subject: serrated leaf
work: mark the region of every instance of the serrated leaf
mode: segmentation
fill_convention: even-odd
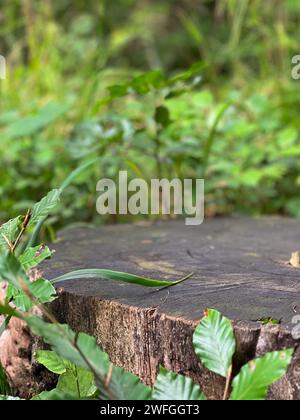
[[[45,367],[51,372],[60,375],[66,372],[66,367],[63,359],[53,351],[52,351],[41,350],[36,352],[35,357],[38,363],[42,364]]]
[[[31,211],[30,225],[38,223],[38,222],[47,217],[56,206],[58,204],[60,197],[62,191],[59,189],[54,189],[48,193],[46,197],[45,197],[39,202],[34,205]]]
[[[9,306],[0,304],[0,313],[7,315],[12,315],[20,318],[27,322],[33,334],[43,337],[44,341],[49,344],[58,355],[87,370],[96,375],[95,379],[102,393],[101,397],[112,399],[149,399],[151,395],[151,389],[146,386],[136,377],[132,374],[126,372],[122,369],[117,367],[112,367],[111,376],[109,380],[110,372],[110,363],[107,354],[101,351],[96,342],[95,338],[83,333],[76,334],[66,325],[54,324],[50,324],[35,316],[25,317]]]
[[[75,400],[79,399],[71,395],[64,392],[59,389],[56,388],[50,391],[45,391],[36,396],[31,399],[33,400]]]
[[[22,291],[22,285],[29,285],[30,281],[28,277],[22,267],[20,263],[13,253],[10,253],[7,255],[4,254],[0,255],[0,278],[6,281],[17,289]]]
[[[41,278],[37,280],[30,284],[29,289],[31,293],[39,302],[44,304],[52,302],[56,297],[56,291],[52,284],[47,280]]]
[[[7,238],[12,245],[15,241],[17,237],[19,229],[20,223],[20,217],[17,217],[17,218],[9,220],[7,223],[3,224],[0,228],[0,250],[1,248],[4,250],[9,250],[9,246],[5,238]]]
[[[154,387],[152,398],[155,400],[177,400],[181,401],[194,400],[204,400],[206,399],[200,388],[197,384],[194,384],[191,378],[186,377],[167,370],[167,369],[161,367]]]
[[[76,365],[95,373],[102,378],[106,378],[109,367],[109,362],[107,354],[101,351],[96,342],[95,338],[83,333],[77,334],[71,330],[69,326],[57,324],[50,324],[37,317],[33,316],[31,317],[26,317],[25,320],[31,328],[33,333],[39,336],[43,337],[44,341],[49,344],[56,353],[63,358],[70,361]],[[3,307],[2,310],[6,310]]]
[[[268,353],[264,357],[255,360],[242,367],[240,374],[236,376],[232,383],[233,389],[230,400],[265,400],[267,396],[268,387],[284,376],[291,361],[294,349],[284,351]]]
[[[80,367],[75,366],[72,362],[65,361],[66,370],[59,378],[56,388],[67,394],[71,395],[78,399],[91,397],[96,394],[97,389],[94,383],[94,378],[93,374],[89,371]]]
[[[98,387],[101,393],[101,397],[105,399],[122,400],[150,400],[152,392],[151,388],[142,383],[138,377],[129,372],[127,372],[122,368],[116,366],[112,366],[111,377],[109,384],[109,392],[105,389],[97,382]]]
[[[193,343],[195,351],[204,366],[208,369],[224,377],[227,377],[230,368],[232,364],[232,360],[236,347],[235,339],[233,329],[229,320],[221,315],[217,310],[209,309],[206,316],[201,320],[194,333],[193,338]]]
[[[35,356],[36,360],[50,371],[56,374],[60,375],[56,388],[66,394],[70,395],[79,399],[93,396],[97,390],[94,384],[94,378],[93,374],[85,369],[76,366],[68,360],[62,358],[53,351],[44,351],[42,350],[37,352]]]
[[[11,252],[10,254],[0,256],[0,277],[9,283],[9,286],[7,292],[7,298],[10,299],[12,298],[16,306],[24,311],[28,311],[33,307],[33,303],[28,295],[29,293],[35,297],[40,303],[47,303],[53,301],[56,295],[56,292],[52,284],[47,280],[41,279],[31,282],[19,261]]]
[[[50,250],[47,246],[38,246],[31,248],[27,248],[23,254],[19,257],[19,260],[22,265],[24,270],[26,271],[37,266],[43,261],[48,258],[52,257],[52,253]]]
[[[27,288],[37,301],[42,304],[49,303],[55,300],[56,296],[56,291],[52,284],[47,280],[41,278],[27,285]],[[17,308],[23,311],[28,311],[32,309],[35,304],[24,290],[22,290],[15,288],[10,288],[9,292],[9,296],[13,299],[13,302]]]

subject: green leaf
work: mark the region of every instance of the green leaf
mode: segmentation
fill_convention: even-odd
[[[76,334],[66,325],[54,324],[50,324],[35,316],[25,317],[16,311],[8,305],[4,305],[0,303],[0,314],[15,316],[21,318],[28,324],[31,329],[33,334],[43,337],[44,341],[49,344],[56,353],[61,357],[70,361],[76,365],[91,372],[95,377],[98,386],[102,393],[104,398],[115,399],[146,399],[150,398],[151,390],[140,382],[138,378],[118,367],[112,367],[111,376],[109,381],[110,364],[107,354],[101,351],[96,342],[95,338],[83,333]]]
[[[69,108],[69,106],[51,102],[39,111],[36,115],[19,118],[7,127],[4,136],[10,139],[19,137],[30,136],[38,132],[52,123],[58,118],[64,114]]]
[[[236,346],[234,334],[230,321],[221,315],[218,311],[209,308],[207,315],[201,321],[194,333],[193,338],[193,342],[196,354],[200,359],[203,365],[208,369],[224,377],[227,377],[230,368],[232,364],[232,359],[235,352]]]
[[[193,383],[193,382],[190,378],[171,372],[166,369],[161,367],[155,384],[152,396],[154,400],[177,400],[181,401],[194,400],[204,400],[206,399],[198,385]]]
[[[256,187],[263,177],[264,175],[263,171],[261,169],[257,169],[253,168],[254,169],[250,169],[243,171],[239,178],[239,183],[248,187]]]
[[[75,400],[79,399],[71,395],[64,392],[59,389],[56,388],[50,391],[45,391],[36,396],[31,399],[33,400]]]
[[[43,304],[52,302],[56,297],[56,291],[52,284],[47,280],[41,278],[37,280],[30,284],[29,289],[30,291],[40,303],[44,303]]]
[[[152,392],[151,388],[142,383],[138,377],[129,372],[127,372],[123,369],[116,366],[112,366],[111,378],[109,382],[109,391],[103,389],[102,385],[96,382],[100,391],[102,396],[106,399],[121,400],[150,400]]]
[[[232,104],[229,102],[222,105],[221,106],[216,115],[210,130],[206,143],[204,147],[203,155],[202,172],[202,177],[205,178],[207,168],[213,145],[216,138],[218,126],[223,116],[228,109]]]
[[[47,280],[39,279],[31,283],[20,263],[14,254],[10,253],[7,255],[0,255],[0,277],[9,283],[9,286],[7,292],[7,299],[12,299],[17,307],[25,311],[29,310],[33,307],[33,303],[28,296],[29,292],[41,303],[47,303],[53,301],[56,295],[56,292],[52,284]]]
[[[4,254],[0,255],[0,277],[19,290],[23,290],[22,289],[21,281],[23,285],[29,285],[30,281],[22,267],[20,263],[13,253],[10,253],[7,255]]]
[[[65,179],[60,188],[61,191],[64,191],[74,180],[78,176],[81,174],[87,169],[92,166],[98,161],[101,159],[97,158],[96,159],[92,159],[84,163],[77,168],[73,171],[72,171],[70,175]]]
[[[98,391],[94,383],[94,375],[89,371],[80,367],[75,366],[73,363],[66,361],[65,360],[66,372],[62,374],[59,378],[56,388],[67,394],[72,395],[78,399],[92,397]]]
[[[10,386],[9,386],[5,372],[0,362],[0,394],[7,395],[10,393]]]
[[[59,356],[70,361],[76,365],[83,368],[96,375],[97,385],[103,394],[104,398],[123,399],[145,399],[151,395],[151,390],[140,382],[138,378],[131,374],[124,371],[121,368],[113,367],[111,377],[109,384],[109,391],[104,384],[107,380],[110,365],[108,355],[100,350],[94,337],[89,336],[83,333],[75,334],[67,325],[49,324],[37,317],[26,317],[25,320],[31,328],[33,333],[43,337],[46,343],[50,344],[52,348]]]
[[[17,218],[9,220],[7,223],[3,224],[0,228],[0,250],[1,248],[4,250],[9,250],[9,246],[7,242],[4,237],[6,237],[12,245],[14,243],[17,237],[19,229],[20,223],[20,217],[17,217]]]
[[[27,248],[23,254],[19,257],[19,260],[22,265],[24,270],[26,271],[37,266],[43,261],[48,258],[52,257],[52,253],[50,250],[47,246],[38,246],[31,248]]]
[[[288,367],[291,362],[294,350],[290,349],[284,351],[268,353],[264,357],[255,360],[242,367],[240,374],[236,376],[232,383],[233,389],[230,400],[265,400],[267,396],[268,387],[281,378],[286,372]]]
[[[160,70],[155,70],[136,76],[129,81],[122,84],[113,85],[108,87],[109,95],[97,103],[94,108],[95,112],[101,105],[104,105],[117,98],[123,97],[131,93],[135,93],[141,95],[145,95],[152,91],[161,90],[167,87],[171,87],[179,82],[184,82],[193,77],[200,74],[206,66],[206,64],[202,62],[196,62],[188,70],[169,79],[168,80]]]
[[[74,179],[87,169],[97,162],[99,159],[98,157],[97,159],[93,159],[86,162],[81,165],[72,172],[71,173],[65,180],[62,184],[60,189],[61,193],[72,183]],[[48,215],[44,217],[40,218],[35,227],[32,233],[28,242],[27,247],[33,247],[36,243],[38,239],[39,234],[45,222]]]
[[[49,215],[54,208],[55,208],[59,201],[60,197],[62,191],[59,189],[54,189],[48,193],[46,197],[45,197],[39,202],[34,205],[31,211],[30,225],[37,223]]]
[[[76,365],[95,373],[102,378],[106,378],[109,366],[109,362],[107,354],[101,351],[96,342],[95,338],[83,333],[77,334],[70,329],[68,325],[50,324],[37,317],[31,316],[33,317],[26,317],[25,320],[31,328],[33,333],[44,338],[44,341],[51,346],[54,351],[61,357],[70,361]]]
[[[41,350],[36,352],[35,357],[38,363],[42,364],[45,367],[51,372],[60,375],[66,372],[65,360],[63,359],[53,351],[47,351]]]
[[[184,72],[171,78],[168,83],[171,84],[173,84],[180,81],[185,81],[195,76],[200,74],[207,66],[207,64],[206,63],[202,61],[198,61],[198,62],[192,64],[190,68]]]
[[[0,314],[5,316],[12,317],[22,318],[20,314],[7,303],[1,303],[1,299],[0,302]]]
[[[126,96],[128,94],[133,92],[137,94],[143,95],[148,93],[153,90],[162,88],[166,85],[166,81],[165,77],[160,70],[155,70],[136,76],[129,81],[123,84],[113,85],[108,87],[109,97],[104,99],[101,103],[105,103],[110,101],[110,100]]]
[[[93,374],[85,369],[76,366],[68,360],[62,358],[53,351],[38,351],[35,356],[36,360],[50,371],[56,374],[60,375],[56,388],[66,394],[71,395],[77,398],[90,397],[94,395],[97,390],[94,384],[94,378]]]
[[[96,278],[101,279],[121,281],[127,283],[135,284],[147,287],[163,287],[172,286],[180,283],[188,278],[188,276],[178,281],[165,281],[155,280],[134,275],[126,273],[113,271],[104,269],[84,269],[82,270],[74,271],[61,276],[54,279],[50,280],[52,284],[54,284],[70,280],[86,279],[91,278]]]
[[[165,128],[170,125],[172,121],[171,120],[169,110],[164,106],[160,106],[156,108],[156,109],[154,118],[157,124],[158,124],[163,128]]]
[[[4,320],[0,326],[0,338],[5,331],[10,321],[11,317],[10,316],[6,316]]]
[[[46,304],[44,303],[49,303],[55,300],[56,296],[56,291],[52,284],[47,280],[41,278],[37,280],[32,283],[29,283],[27,287],[31,294],[37,299],[39,303]],[[35,304],[24,290],[15,288],[9,288],[9,294],[12,298],[14,303],[17,308],[23,311],[28,311],[32,309]]]

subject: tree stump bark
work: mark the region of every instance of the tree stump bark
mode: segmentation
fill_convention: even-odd
[[[67,323],[76,331],[83,331],[95,336],[112,361],[137,375],[150,386],[154,383],[159,365],[189,376],[200,385],[207,396],[213,399],[221,399],[224,388],[224,380],[203,368],[195,356],[192,345],[192,333],[207,307],[216,309],[232,320],[238,345],[234,363],[235,374],[243,364],[270,351],[293,347],[295,351],[293,362],[284,378],[271,387],[269,399],[300,399],[300,341],[294,334],[300,306],[300,271],[287,264],[291,253],[299,249],[300,225],[297,220],[278,218],[257,219],[219,219],[209,220],[199,227],[186,227],[183,221],[161,222],[151,225],[123,225],[109,226],[98,229],[72,229],[61,232],[59,240],[53,247],[57,252],[55,257],[43,267],[45,278],[53,278],[66,272],[84,268],[106,268],[155,278],[176,280],[194,271],[193,278],[168,289],[158,290],[107,280],[80,280],[64,282],[59,292],[59,298],[50,306],[60,322]],[[264,325],[260,320],[269,318],[280,321],[279,325]]]

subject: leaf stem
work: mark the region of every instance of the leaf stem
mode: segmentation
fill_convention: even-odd
[[[17,238],[12,246],[11,251],[13,254],[16,249],[22,237],[25,232],[27,227],[30,220],[31,214],[31,209],[28,209],[27,213],[23,222],[21,230]]]
[[[226,380],[226,384],[224,393],[223,397],[223,401],[226,401],[228,398],[229,389],[231,381],[233,366],[231,365],[228,371],[227,377]]]

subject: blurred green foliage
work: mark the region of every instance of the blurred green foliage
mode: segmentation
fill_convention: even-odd
[[[299,45],[300,4],[293,0],[162,0],[158,1],[146,0],[1,0],[0,25],[0,53],[7,58],[7,79],[0,82],[1,95],[0,110],[0,223],[24,211],[52,188],[58,187],[72,170],[94,157],[99,157],[98,164],[81,174],[68,190],[60,212],[65,223],[82,221],[99,223],[103,221],[95,212],[96,182],[101,177],[115,177],[119,170],[128,169],[132,176],[141,176],[148,180],[156,176],[194,178],[206,176],[207,215],[230,214],[237,212],[256,214],[286,214],[300,216],[300,162],[299,127],[300,83],[291,79],[291,59]]]

